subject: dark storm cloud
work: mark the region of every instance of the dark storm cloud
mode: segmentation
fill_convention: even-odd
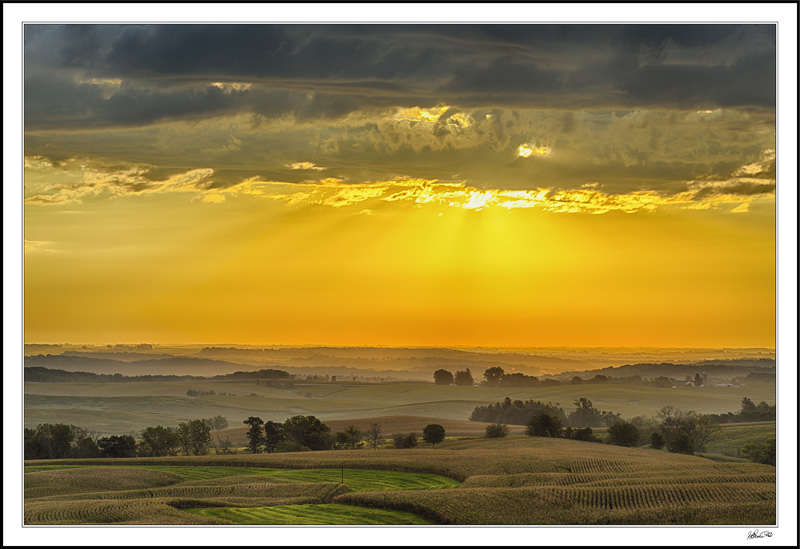
[[[769,25],[31,25],[25,27],[25,111],[27,128],[67,128],[145,124],[168,118],[192,118],[244,111],[267,116],[293,115],[302,119],[339,117],[362,108],[450,104],[464,107],[557,108],[607,107],[612,108],[663,107],[686,109],[728,107],[775,107],[775,27]],[[212,81],[251,84],[249,89],[225,90],[211,86]]]

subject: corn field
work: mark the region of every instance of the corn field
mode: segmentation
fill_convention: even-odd
[[[774,524],[776,520],[776,468],[750,462],[718,462],[700,457],[560,439],[511,437],[500,440],[477,439],[447,442],[439,446],[400,450],[366,450],[275,454],[49,461],[25,463],[33,471],[25,474],[25,524],[219,524],[284,523],[310,505],[342,504],[372,510],[363,520],[391,521],[391,513],[409,513],[436,524],[510,525],[697,524]],[[332,507],[316,516],[325,524],[333,524]],[[396,514],[396,524],[411,524],[409,515]],[[342,523],[359,519],[352,512]],[[265,508],[296,506],[274,511]],[[35,470],[44,464],[49,470]]]

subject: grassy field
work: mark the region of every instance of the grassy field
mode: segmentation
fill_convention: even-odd
[[[318,524],[411,524],[410,520],[448,524],[775,524],[775,467],[745,462],[719,462],[699,457],[558,439],[519,436],[502,439],[457,440],[408,450],[360,450],[275,454],[116,459],[40,461],[27,463],[25,514],[27,524],[137,523],[204,524],[277,524],[305,520]],[[357,512],[329,504],[355,505],[362,509]],[[343,465],[346,485],[340,484]],[[124,488],[115,481],[127,478]]]
[[[215,508],[189,509],[190,513],[228,521],[232,524],[247,525],[422,525],[434,523],[410,512],[396,511],[342,504],[312,505],[305,505],[241,508]]]
[[[73,424],[104,435],[135,432],[152,425],[172,426],[189,419],[221,415],[228,418],[231,427],[239,427],[248,416],[255,415],[265,420],[282,421],[293,415],[314,415],[325,421],[349,421],[387,416],[436,418],[440,420],[467,421],[475,407],[500,401],[507,397],[524,400],[531,399],[560,404],[567,412],[573,408],[573,401],[581,397],[589,398],[597,408],[621,413],[623,418],[654,415],[662,406],[672,405],[685,410],[691,409],[703,413],[721,413],[739,410],[742,398],[746,396],[755,402],[775,403],[774,387],[669,389],[608,384],[597,385],[591,384],[515,389],[504,388],[440,386],[423,383],[350,384],[344,383],[297,383],[292,389],[277,389],[249,383],[217,381],[180,382],[123,383],[25,383],[25,427],[56,421]],[[192,398],[185,396],[188,389],[221,391],[228,394]]]
[[[735,457],[739,456],[739,449],[747,443],[752,442],[761,445],[769,438],[774,438],[776,435],[776,424],[774,423],[745,425],[721,425],[722,429],[711,441],[704,452],[711,454],[716,454]]]

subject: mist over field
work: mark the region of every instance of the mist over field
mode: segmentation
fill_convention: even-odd
[[[568,372],[581,372],[634,364],[687,364],[705,361],[758,360],[775,361],[775,350],[767,348],[732,349],[616,348],[527,348],[523,349],[479,348],[462,349],[426,347],[394,348],[390,347],[250,346],[217,344],[213,345],[157,345],[143,343],[139,344],[77,345],[65,344],[25,344],[25,364],[96,373],[132,375],[162,374],[179,375],[215,375],[231,373],[244,367],[279,367],[291,373],[308,374],[371,376],[377,378],[412,379],[429,380],[434,370],[441,368],[462,369],[469,366],[475,371],[495,366],[511,371],[532,375],[553,375]]]

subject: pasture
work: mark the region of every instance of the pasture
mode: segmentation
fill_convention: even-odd
[[[48,461],[26,462],[25,524],[475,524],[775,524],[775,467],[746,462],[724,463],[697,457],[639,448],[627,448],[560,439],[516,436],[503,439],[456,440],[409,450],[355,450],[274,454]],[[124,487],[115,479],[127,479]],[[345,483],[340,483],[343,466]]]

